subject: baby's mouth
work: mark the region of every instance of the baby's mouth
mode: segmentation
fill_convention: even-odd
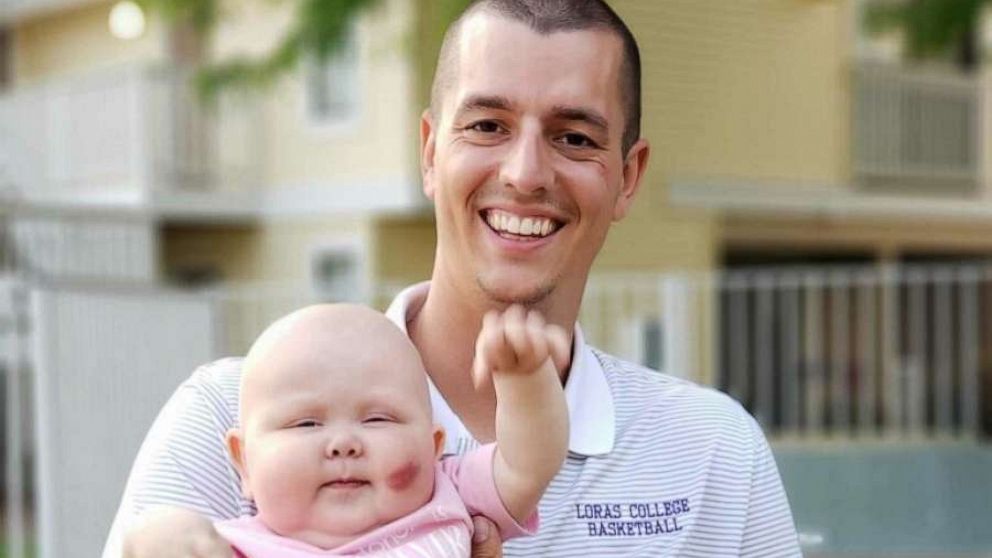
[[[358,479],[337,479],[325,483],[322,487],[338,490],[346,490],[360,488],[369,485],[369,481]]]

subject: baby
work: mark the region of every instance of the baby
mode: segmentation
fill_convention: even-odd
[[[444,430],[432,422],[427,376],[417,352],[407,337],[381,314],[357,305],[316,305],[294,312],[271,325],[254,344],[243,364],[240,427],[229,432],[226,439],[231,458],[241,478],[243,494],[256,503],[257,515],[216,523],[217,531],[235,547],[235,555],[253,558],[344,555],[468,557],[470,545],[471,515],[482,514],[495,522],[504,538],[531,533],[537,528],[536,508],[546,487],[560,467],[567,450],[567,411],[556,363],[566,362],[568,347],[561,329],[544,323],[539,314],[516,307],[486,316],[477,344],[473,381],[479,386],[492,380],[497,395],[496,442],[458,457],[440,459],[444,444]]]

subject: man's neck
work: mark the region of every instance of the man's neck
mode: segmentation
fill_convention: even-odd
[[[474,302],[472,297],[464,296],[441,278],[435,276],[422,307],[408,324],[409,335],[419,352],[432,381],[448,404],[476,439],[483,443],[495,440],[495,393],[490,385],[477,390],[472,382],[471,372],[476,338],[481,328],[482,317],[489,308]]]
[[[476,439],[484,443],[495,440],[495,393],[490,383],[477,390],[473,384],[471,373],[476,341],[485,313],[491,310],[503,310],[503,305],[490,300],[477,290],[464,293],[443,277],[435,274],[423,306],[408,324],[409,335],[419,352],[432,381],[451,408]],[[570,337],[574,328],[575,313],[561,322]],[[567,367],[562,373],[563,382],[567,374]],[[551,322],[553,316],[545,316]]]

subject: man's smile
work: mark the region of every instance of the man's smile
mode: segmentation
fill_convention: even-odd
[[[502,237],[516,239],[524,239],[531,238],[536,239],[548,237],[561,228],[562,223],[549,217],[541,216],[523,216],[503,210],[495,209],[487,209],[480,212],[481,216],[491,229]]]

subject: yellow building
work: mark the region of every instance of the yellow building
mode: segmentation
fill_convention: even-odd
[[[392,0],[359,20],[344,53],[325,68],[305,67],[263,94],[230,94],[218,112],[197,108],[174,63],[177,40],[153,17],[137,39],[115,38],[108,27],[112,2],[85,1],[14,4],[5,19],[6,93],[3,103],[16,140],[33,148],[34,165],[13,171],[13,186],[32,201],[137,213],[153,221],[155,277],[300,280],[354,257],[362,282],[405,281],[427,276],[433,243],[428,203],[418,191],[416,124],[436,46],[429,3]],[[918,101],[922,108],[956,102],[962,117],[977,125],[985,89],[979,75],[960,76],[943,69],[919,71],[885,67],[870,62],[872,42],[858,27],[861,5],[852,1],[636,2],[614,2],[640,39],[644,64],[644,133],[654,147],[645,189],[631,217],[614,230],[596,270],[707,270],[738,262],[772,263],[811,260],[892,261],[936,255],[985,253],[990,249],[985,208],[985,156],[980,148],[985,126],[947,131],[949,137],[974,134],[948,147],[951,167],[905,154],[879,160],[878,146],[860,145],[858,137],[906,143],[906,131],[878,129],[885,118],[854,127],[857,98],[904,99],[937,88],[947,90]],[[247,2],[232,6],[207,56],[215,59],[264,52],[290,22],[288,10]],[[26,122],[48,121],[43,134]]]

